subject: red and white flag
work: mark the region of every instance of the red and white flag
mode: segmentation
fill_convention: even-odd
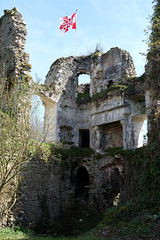
[[[69,26],[71,29],[76,29],[76,12],[71,16],[67,16],[59,19],[61,20],[60,23],[60,29],[62,32],[63,33],[67,32],[69,30]]]

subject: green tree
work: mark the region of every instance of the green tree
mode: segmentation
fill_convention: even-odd
[[[159,146],[160,136],[160,0],[153,0],[154,8],[153,6],[154,11],[151,20],[151,32],[149,38],[148,44],[149,48],[147,56],[148,61],[145,76],[146,74],[146,86],[149,93],[149,103],[148,114],[149,128],[148,137],[149,143],[147,149],[146,156],[146,160],[143,177],[144,177],[143,181],[145,189],[150,191],[156,189],[160,182],[160,150]]]
[[[149,51],[147,57],[148,62],[147,66],[146,77],[147,88],[149,89],[150,93],[150,97],[151,105],[149,113],[149,121],[150,125],[149,140],[150,141],[157,139],[157,137],[160,137],[158,133],[160,129],[160,2],[159,0],[155,0],[153,1],[154,5],[154,11],[153,15],[151,19],[151,32],[149,38]]]

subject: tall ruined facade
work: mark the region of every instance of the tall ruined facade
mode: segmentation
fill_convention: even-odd
[[[41,97],[45,107],[45,114],[46,126],[49,126],[50,130],[47,134],[46,142],[63,142],[63,144],[73,145],[81,147],[86,146],[90,147],[99,152],[103,152],[106,148],[115,147],[122,147],[125,149],[132,149],[143,146],[143,139],[142,130],[144,122],[146,118],[144,103],[144,81],[136,81],[135,74],[135,69],[133,61],[129,53],[116,47],[111,49],[105,54],[96,52],[88,56],[75,58],[73,57],[59,59],[53,63],[46,77],[45,84],[50,86],[51,92]],[[78,83],[78,77],[82,74],[86,74],[90,76],[90,83],[82,88]]]
[[[76,146],[82,149],[89,148],[94,150],[89,154],[73,154],[73,152],[59,162],[50,157],[47,162],[41,157],[32,159],[29,161],[23,174],[23,179],[19,187],[19,192],[17,202],[13,210],[13,214],[17,222],[27,225],[31,225],[43,217],[42,201],[45,201],[45,205],[51,219],[55,219],[58,216],[63,213],[77,202],[87,205],[93,208],[104,208],[113,204],[114,199],[120,192],[121,196],[121,201],[125,201],[128,197],[124,188],[124,184],[127,173],[126,164],[126,159],[117,153],[111,156],[105,154],[105,151],[110,148],[120,147],[124,149],[134,149],[143,146],[143,130],[144,122],[147,118],[145,107],[144,77],[136,78],[135,68],[132,58],[128,52],[117,47],[115,47],[104,53],[97,51],[90,55],[86,56],[62,58],[57,60],[52,64],[46,77],[45,84],[38,87],[35,91],[41,98],[45,107],[45,125],[44,134],[46,138],[46,142],[56,144],[61,142],[66,150]],[[0,73],[1,79],[5,76],[12,85],[18,74],[19,79],[27,77],[30,69],[30,65],[28,61],[29,56],[24,51],[25,38],[26,34],[25,24],[20,13],[15,9],[10,10],[5,10],[5,14],[0,18]],[[90,84],[80,85],[78,78],[81,74],[86,74],[90,76]]]

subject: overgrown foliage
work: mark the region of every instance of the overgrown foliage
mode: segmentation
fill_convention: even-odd
[[[2,77],[0,87],[0,154],[0,216],[0,221],[2,221],[3,217],[7,214],[14,204],[16,200],[16,192],[18,185],[20,177],[20,173],[25,166],[29,158],[28,143],[29,134],[28,136],[29,129],[29,105],[30,99],[29,95],[27,95],[29,83],[25,80],[21,79],[21,85],[19,85],[19,81],[17,79],[12,86],[5,78]]]
[[[154,178],[158,176],[159,167],[155,168],[154,162],[148,160],[148,152],[147,150],[149,146],[138,149],[132,150],[124,150],[120,148],[107,149],[105,154],[109,155],[114,156],[119,154],[124,156],[126,160],[125,162],[127,173],[124,185],[125,190],[130,200],[126,203],[120,204],[116,207],[112,207],[106,210],[105,216],[103,220],[95,230],[95,234],[99,234],[105,238],[103,239],[112,239],[116,240],[123,239],[137,240],[142,239],[160,239],[160,203],[158,199],[160,198],[160,190]],[[157,164],[157,160],[155,160],[156,165]]]
[[[123,91],[128,88],[128,85],[122,84],[117,84],[115,85],[114,85],[110,87],[107,88],[107,89],[93,95],[92,97],[92,101],[97,101],[99,99],[105,99],[109,96],[108,95],[110,92],[118,89],[118,90],[122,90]]]
[[[74,146],[72,146],[72,147],[68,149],[64,149],[63,146],[64,145],[59,144],[59,145],[50,144],[50,147],[51,155],[55,155],[60,157],[63,161],[63,159],[67,159],[71,157],[71,158],[82,157],[90,157],[94,152],[94,150],[93,149],[88,147],[89,148],[81,148]]]
[[[159,113],[160,111],[159,106],[159,102],[158,102],[160,95],[160,66],[160,17],[160,4],[159,0],[155,0],[153,1],[154,5],[154,11],[153,15],[151,19],[151,33],[149,39],[149,49],[147,57],[148,62],[147,73],[147,82],[148,86],[152,92],[151,96],[152,102],[152,107],[149,118],[151,124],[154,131],[154,128],[159,126]]]
[[[91,102],[90,92],[89,94],[89,92],[86,92],[82,93],[78,93],[77,98],[77,104],[81,105],[79,104],[85,104]]]
[[[154,192],[151,194],[141,194],[134,198],[130,201],[125,204],[115,207],[110,208],[106,211],[105,216],[103,220],[96,231],[97,232],[98,230],[101,234],[103,232],[105,237],[109,239],[121,239],[122,236],[125,239],[159,239],[160,235],[159,231],[160,227],[159,221],[160,219],[159,205],[158,200],[160,196],[160,192]]]
[[[154,11],[153,15],[151,19],[151,33],[149,39],[149,51],[147,56],[148,64],[147,78],[146,78],[148,86],[150,89],[150,99],[151,105],[149,111],[148,117],[150,129],[148,135],[149,144],[147,149],[145,169],[146,173],[145,176],[145,180],[148,190],[156,190],[160,183],[160,150],[159,146],[160,136],[160,0],[154,0]]]
[[[104,214],[100,210],[96,210],[90,209],[86,206],[75,204],[75,206],[69,211],[64,212],[62,215],[53,222],[47,225],[47,222],[43,221],[43,225],[42,226],[42,222],[38,222],[35,229],[36,233],[41,233],[46,234],[46,233],[53,236],[76,236],[81,235],[91,230],[98,225],[103,218]]]
[[[12,230],[8,228],[0,230],[0,239],[3,240],[19,240],[17,239],[23,240],[21,239],[28,240],[85,240],[102,240],[102,238],[95,236],[91,233],[90,232],[83,234],[79,236],[71,237],[67,237],[61,236],[63,237],[53,236],[48,236],[44,234],[40,235],[38,233],[38,235],[31,231],[31,230],[20,227],[15,228],[17,229]]]

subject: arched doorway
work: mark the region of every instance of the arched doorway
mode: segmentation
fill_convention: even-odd
[[[75,200],[80,203],[87,203],[88,198],[89,194],[89,175],[87,169],[84,167],[80,167],[77,171],[76,179],[75,194]]]

